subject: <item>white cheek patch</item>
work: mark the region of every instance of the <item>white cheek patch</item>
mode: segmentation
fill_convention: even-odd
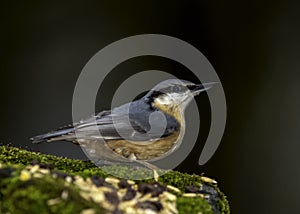
[[[164,105],[168,105],[172,103],[172,101],[170,97],[166,96],[161,96],[163,97],[159,97],[156,99],[159,104]]]

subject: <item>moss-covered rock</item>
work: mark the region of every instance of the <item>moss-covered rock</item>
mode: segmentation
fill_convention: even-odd
[[[0,213],[118,213],[132,213],[137,212],[142,213],[146,212],[159,213],[200,213],[204,214],[215,213],[229,213],[229,206],[225,196],[211,179],[195,175],[190,175],[174,171],[170,171],[159,177],[158,183],[152,179],[136,181],[131,181],[115,179],[89,161],[75,160],[32,152],[10,146],[1,145],[0,148]],[[150,173],[145,169],[133,170],[126,166],[108,166],[112,170],[117,170],[121,175],[124,173],[146,173]]]

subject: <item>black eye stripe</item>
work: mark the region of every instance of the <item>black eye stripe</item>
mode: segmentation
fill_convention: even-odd
[[[193,90],[197,88],[199,86],[195,85],[187,85],[187,87],[189,90]]]
[[[165,88],[162,88],[161,91],[165,93],[175,93],[173,92],[178,93],[182,93],[186,91],[187,91],[187,87],[179,85],[172,85],[174,86],[169,86]]]
[[[155,98],[160,96],[165,94],[167,94],[161,91],[154,91],[151,93],[151,97]]]
[[[181,85],[171,85],[173,86],[169,86],[165,88],[163,88],[157,91],[153,91],[151,94],[152,97],[157,97],[164,94],[172,93],[176,92],[174,93],[183,93],[187,91],[188,90],[192,90],[196,88],[198,86],[196,85],[189,85],[185,86]]]

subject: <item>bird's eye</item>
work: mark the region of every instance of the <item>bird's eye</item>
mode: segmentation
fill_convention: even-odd
[[[180,87],[178,86],[174,86],[173,88],[173,92],[177,93],[180,92]]]

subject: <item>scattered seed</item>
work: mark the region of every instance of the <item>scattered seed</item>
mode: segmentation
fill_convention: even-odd
[[[124,208],[124,212],[129,214],[130,212],[130,214],[137,213],[135,209],[132,207],[128,206]]]
[[[167,212],[165,213],[178,214],[178,211],[176,207],[176,203],[175,202],[173,203],[165,203],[163,204],[164,208]]]
[[[217,184],[217,183],[218,182],[213,179],[206,177],[202,176],[200,177],[203,182]]]
[[[169,185],[167,185],[167,189],[175,192],[180,193],[181,192],[180,189],[179,189],[176,187]]]
[[[67,183],[71,183],[73,179],[72,178],[71,176],[67,176],[65,179]]]
[[[162,192],[164,193],[160,195],[160,198],[165,198],[170,201],[176,201],[177,198],[176,195],[173,194],[166,191],[164,192]]]
[[[106,193],[110,193],[111,192],[115,190],[111,188],[113,187],[102,186],[100,188],[99,186],[99,191]]]
[[[37,169],[38,171],[40,167],[38,166],[40,165],[33,165],[35,166],[31,167],[30,172],[33,173],[37,172]]]
[[[40,178],[44,177],[44,175],[40,173],[37,173],[33,174],[33,177],[36,178]]]
[[[94,202],[97,203],[103,202],[104,198],[103,194],[100,192],[93,192],[95,193],[91,193],[91,195],[90,195]]]
[[[50,199],[47,201],[47,205],[49,206],[52,206],[57,204],[61,202],[61,199],[59,198],[53,198],[55,199]]]
[[[69,195],[69,192],[66,190],[64,190],[61,195],[61,197],[63,200],[67,200]]]
[[[185,193],[181,196],[186,197],[197,197],[197,194],[195,193]]]
[[[135,181],[131,180],[127,180],[128,184],[133,185],[135,184]]]
[[[31,176],[30,172],[26,170],[22,170],[20,176],[20,180],[22,181],[26,181],[30,179],[31,177]]]
[[[96,213],[94,209],[90,208],[91,209],[86,209],[81,211],[80,214],[95,214]]]
[[[45,174],[49,174],[50,172],[50,170],[49,169],[45,169],[41,168],[39,171],[40,173]]]
[[[204,198],[207,197],[203,194],[189,193],[185,193],[181,196],[186,197],[199,197]]]
[[[106,177],[108,178],[105,178],[105,182],[106,182],[113,185],[115,187],[117,187],[120,180],[115,178],[110,177]]]
[[[138,213],[151,214],[157,214],[157,212],[150,209],[146,209],[141,211],[141,209],[138,209]]]

